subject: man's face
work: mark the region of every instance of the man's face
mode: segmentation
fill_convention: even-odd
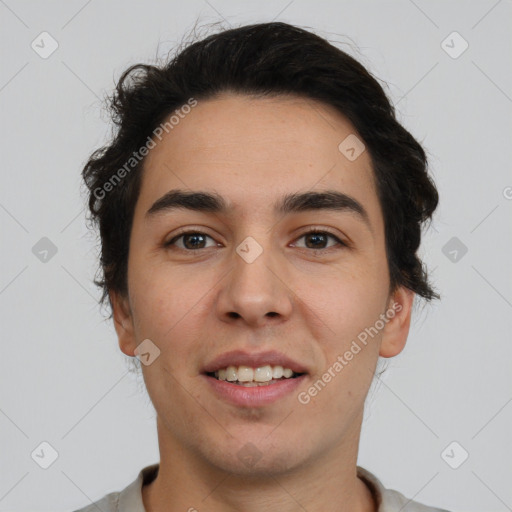
[[[133,356],[136,346],[148,338],[161,352],[151,364],[142,366],[146,385],[158,416],[160,443],[234,473],[278,472],[306,466],[343,449],[357,450],[365,397],[371,383],[379,354],[388,357],[401,351],[406,340],[412,295],[403,291],[390,297],[383,220],[367,150],[354,159],[356,151],[339,144],[356,131],[347,120],[330,108],[310,100],[283,98],[257,99],[236,95],[225,95],[200,103],[153,148],[146,159],[140,195],[135,208],[129,251],[127,299],[114,298],[116,326],[122,351]],[[304,375],[263,386],[245,386],[216,379],[205,371],[230,367],[230,356],[217,363],[216,358],[235,350],[251,357],[272,350],[275,359],[268,357],[272,373],[283,355],[294,362]],[[223,198],[227,211],[165,208],[148,213],[154,203],[169,192],[178,189],[185,193],[200,192]],[[286,195],[328,192],[349,196],[337,209],[313,206],[274,211]],[[392,320],[381,322],[398,297],[404,310]],[[256,372],[267,379],[268,368]],[[267,366],[264,356],[255,367]],[[343,357],[350,350],[354,357]]]

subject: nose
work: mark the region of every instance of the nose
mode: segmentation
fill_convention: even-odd
[[[291,314],[293,307],[293,292],[287,284],[286,272],[283,265],[278,265],[278,257],[272,257],[271,250],[266,248],[255,259],[245,258],[243,252],[233,252],[232,266],[225,279],[222,280],[223,285],[217,298],[218,314],[222,321],[244,323],[252,327],[262,327],[270,323],[274,324],[286,321]]]

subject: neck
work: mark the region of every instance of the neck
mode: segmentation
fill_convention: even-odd
[[[255,512],[263,510],[275,510],[281,512],[321,511],[326,512],[375,512],[376,506],[369,488],[357,475],[356,467],[359,435],[345,437],[339,447],[331,447],[328,453],[319,456],[313,461],[285,472],[271,472],[255,475],[242,475],[228,472],[210,464],[164,434],[165,427],[158,421],[159,442],[161,459],[158,474],[154,481],[141,489],[146,512],[200,511],[206,509],[210,512]]]

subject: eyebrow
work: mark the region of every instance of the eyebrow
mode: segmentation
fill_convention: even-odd
[[[279,214],[286,214],[320,210],[348,212],[357,215],[373,232],[368,214],[360,202],[348,195],[337,191],[327,190],[325,191],[287,194],[274,204],[274,213]],[[223,197],[216,193],[197,191],[190,191],[175,189],[168,192],[158,199],[154,203],[146,213],[146,218],[180,209],[217,214],[227,214],[231,209]]]

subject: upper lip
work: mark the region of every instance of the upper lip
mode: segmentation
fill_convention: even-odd
[[[279,352],[273,350],[255,353],[251,353],[243,350],[233,350],[220,355],[205,365],[203,369],[204,373],[212,373],[220,369],[226,368],[229,366],[238,366],[243,365],[255,368],[267,365],[279,365],[290,369],[296,373],[307,373],[307,369],[300,363]]]

